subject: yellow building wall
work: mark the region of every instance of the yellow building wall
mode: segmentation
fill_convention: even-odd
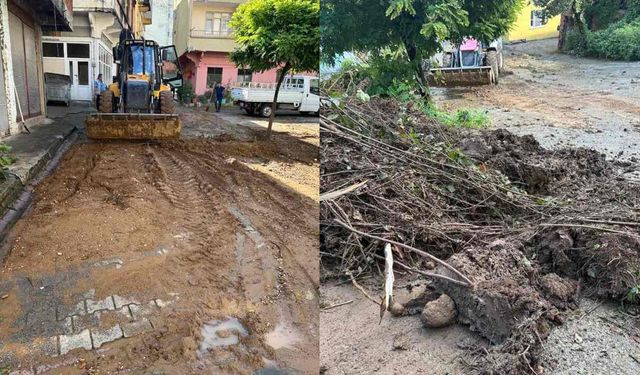
[[[531,26],[531,12],[536,9],[530,2],[522,10],[507,37],[507,41],[528,40],[534,40],[558,37],[559,34],[558,29],[560,22],[560,16],[552,17],[544,26],[532,28]]]
[[[144,31],[144,26],[151,24],[151,13],[147,12],[147,10],[142,4],[140,0],[135,0],[134,4],[133,17],[130,21],[134,38],[139,39],[143,37]]]
[[[199,35],[205,28],[207,12],[218,12],[233,13],[238,5],[247,0],[221,0],[213,2],[206,2],[194,0],[175,0],[174,7],[175,20],[174,27],[174,43],[179,56],[189,50],[209,51],[220,52],[230,52],[234,50],[236,45],[232,36],[220,37],[203,36]]]
[[[206,14],[208,12],[212,12],[233,13],[236,8],[236,4],[222,4],[194,3],[193,6],[191,24],[191,28],[195,30],[205,30]]]
[[[175,0],[174,5],[174,31],[173,42],[179,55],[183,54],[187,49],[189,38],[191,28],[190,0]]]

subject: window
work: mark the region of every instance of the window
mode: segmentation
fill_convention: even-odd
[[[64,56],[64,44],[62,43],[43,43],[43,57],[56,57],[63,58]]]
[[[228,25],[231,17],[230,13],[206,12],[205,29],[205,33],[218,36],[225,36],[229,34],[229,27]]]
[[[214,87],[215,83],[221,83],[222,79],[222,76],[223,68],[209,67],[207,70],[207,87]]]
[[[252,74],[251,70],[247,69],[238,69],[238,77],[237,79],[238,83],[251,82],[252,78]]]
[[[543,11],[539,10],[534,10],[532,11],[531,12],[531,19],[530,24],[531,28],[535,28],[544,26],[547,22],[548,21]]]
[[[311,79],[310,84],[310,92],[311,94],[320,95],[319,80],[320,79]]]
[[[112,54],[104,47],[100,44],[99,51],[99,73],[103,75],[103,81],[108,84],[112,81],[112,71],[111,73],[112,65]]]
[[[81,85],[89,85],[89,63],[86,61],[78,61],[78,84]]]
[[[294,90],[300,90],[300,91],[304,90],[304,79],[302,78],[285,78],[285,81],[283,82],[283,86],[285,89]]]
[[[68,43],[67,46],[67,57],[74,58],[89,58],[90,56],[90,45],[88,44],[84,44]]]

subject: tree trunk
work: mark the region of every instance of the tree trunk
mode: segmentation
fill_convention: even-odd
[[[280,88],[283,81],[290,67],[288,62],[282,69],[281,77],[280,76],[276,86],[272,105],[272,109],[269,121],[266,138],[270,140],[272,130],[272,126],[277,106],[277,100]]]
[[[571,12],[565,12],[561,14],[561,19],[559,29],[558,50],[563,51],[567,33],[568,32],[570,24]]]
[[[427,102],[431,100],[428,83],[423,70],[422,66],[422,62],[417,59],[417,49],[415,44],[405,41],[404,43],[406,52],[411,64],[413,65],[414,71],[416,75],[416,79],[419,93]]]

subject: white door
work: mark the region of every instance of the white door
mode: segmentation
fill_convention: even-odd
[[[72,100],[93,100],[92,95],[92,82],[90,68],[90,61],[87,59],[67,59],[67,65],[68,73],[72,81],[70,95]]]
[[[320,100],[319,99],[319,78],[313,78],[308,81],[309,87],[305,87],[305,93],[301,104],[299,110],[301,112],[315,112],[319,111]]]

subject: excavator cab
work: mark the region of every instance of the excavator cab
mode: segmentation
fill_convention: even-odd
[[[178,138],[181,130],[180,122],[175,110],[173,98],[173,88],[182,84],[182,74],[178,58],[174,46],[160,48],[155,41],[124,38],[113,50],[115,60],[119,63],[116,78],[100,95],[97,114],[90,115],[86,120],[87,136],[92,139],[153,139]]]

